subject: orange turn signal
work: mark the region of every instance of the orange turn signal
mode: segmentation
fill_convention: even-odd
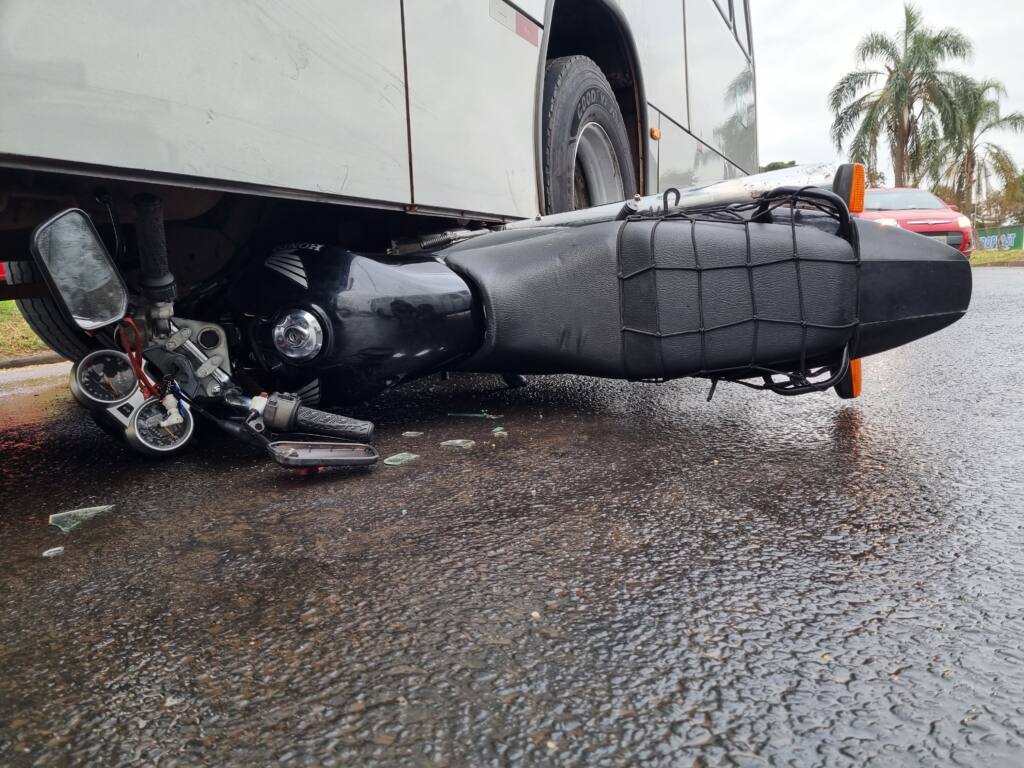
[[[656,127],[650,127],[650,135],[651,139],[655,141],[659,141],[662,137],[662,133],[660,129]]]
[[[851,213],[860,213],[864,211],[865,203],[866,178],[865,167],[859,163],[854,162],[849,195],[849,209]],[[859,373],[859,360],[857,360],[858,368]]]
[[[839,165],[833,179],[832,190],[835,194],[842,198],[847,205],[849,211],[854,214],[863,212],[865,207],[866,173],[864,165],[857,163]]]
[[[862,377],[862,368],[860,359],[854,359],[849,362],[845,375],[835,384],[834,389],[836,393],[840,398],[845,400],[852,399],[859,397],[861,393]]]
[[[852,398],[860,397],[862,385],[862,360],[858,358],[850,361],[849,368],[849,373],[851,381]]]

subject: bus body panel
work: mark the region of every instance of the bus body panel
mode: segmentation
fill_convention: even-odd
[[[0,154],[205,178],[339,196],[409,203],[410,192],[400,0],[175,0],[140,0],[112,5],[101,0],[4,0],[0,11]]]
[[[546,17],[545,15],[547,0],[516,0],[515,6],[539,25],[543,25]]]
[[[686,0],[686,46],[689,77],[689,95],[690,117],[687,127],[692,135],[719,152],[748,173],[757,173],[753,65],[726,24],[715,0]],[[733,5],[741,8],[742,4],[737,0]]]
[[[659,143],[658,187],[660,191],[673,187],[681,189],[713,183],[724,179],[740,177],[746,174],[745,170],[735,165],[718,153],[700,142],[664,115],[660,115],[661,139]]]
[[[670,115],[684,127],[688,124],[686,68],[686,55],[684,45],[684,25],[683,2],[679,0],[617,0],[629,23],[637,48],[648,104],[662,112]]]
[[[749,55],[746,8],[743,0],[732,0],[732,18],[728,17],[730,3],[717,0],[615,0],[625,15],[637,45],[649,109],[649,126],[660,129],[661,141],[648,141],[648,192],[714,182],[757,171],[756,134],[753,63]]]
[[[542,48],[541,27],[502,0],[434,0],[405,3],[406,43],[409,72],[410,127],[415,203],[419,205],[463,211],[485,212],[518,218],[535,215],[539,209],[534,134],[538,62]]]
[[[408,208],[470,218],[510,218],[536,215],[540,203],[539,156],[545,22],[551,19],[558,0],[404,0],[389,0],[221,0],[137,1],[112,7],[100,0],[3,0],[0,9],[0,166],[76,172],[97,178],[127,178],[393,208]],[[636,46],[651,126],[660,129],[662,140],[645,135],[647,192],[757,171],[752,61],[736,37],[747,38],[744,0],[590,0],[616,8]]]

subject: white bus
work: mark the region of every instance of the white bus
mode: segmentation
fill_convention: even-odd
[[[0,259],[10,260],[4,297],[17,297],[24,316],[48,343],[67,357],[81,357],[89,341],[65,322],[32,276],[26,243],[31,228],[61,207],[81,206],[98,221],[132,222],[131,196],[143,191],[159,195],[164,204],[172,269],[186,287],[245,258],[248,244],[302,228],[344,245],[383,250],[396,239],[454,226],[469,227],[579,208],[757,172],[753,53],[746,0],[243,0],[137,0],[119,3],[72,0],[5,0],[0,6]]]

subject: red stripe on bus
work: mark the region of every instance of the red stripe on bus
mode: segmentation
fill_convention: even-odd
[[[540,35],[540,27],[527,17],[518,11],[516,13],[516,32],[519,36],[533,44],[535,46],[539,47]]]

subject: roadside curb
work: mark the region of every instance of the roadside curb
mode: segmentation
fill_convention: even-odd
[[[972,264],[971,266],[975,268],[1014,267],[1024,267],[1024,260],[1008,260],[1004,261],[990,262],[982,264]]]
[[[44,365],[63,361],[65,358],[54,352],[50,352],[38,355],[0,360],[0,370],[3,370],[38,365]]]

